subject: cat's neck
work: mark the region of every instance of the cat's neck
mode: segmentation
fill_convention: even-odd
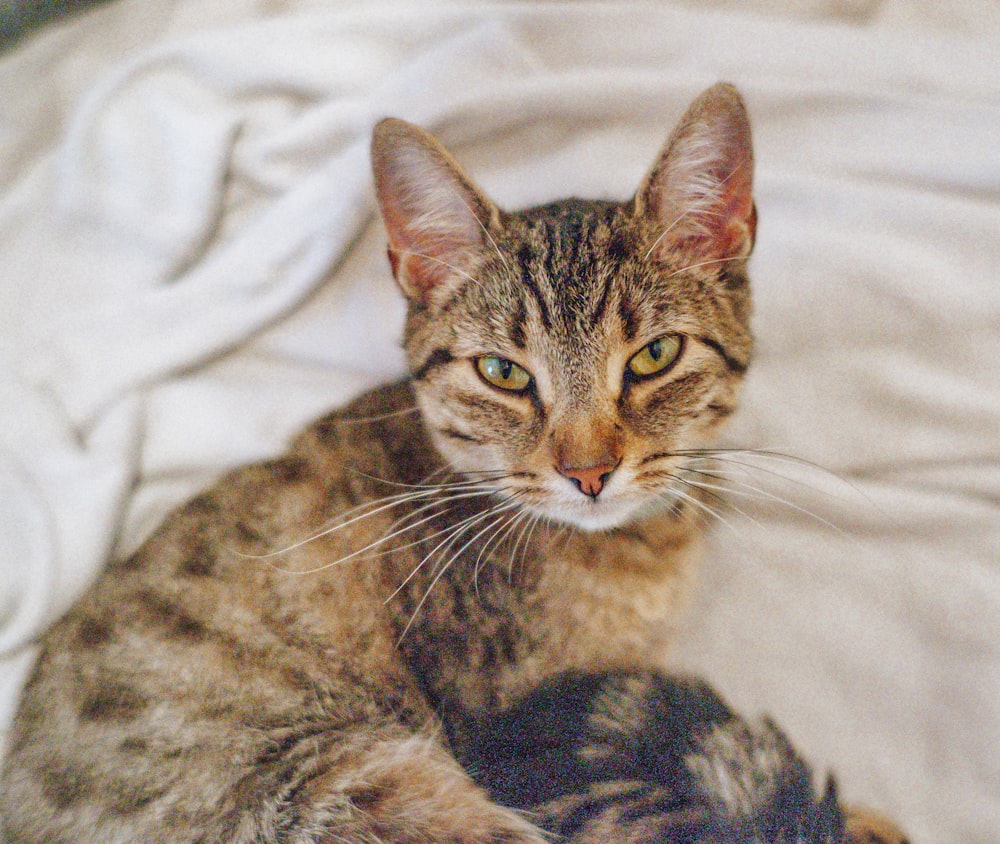
[[[664,513],[609,532],[585,532],[553,524],[540,527],[529,535],[499,543],[480,558],[478,552],[455,562],[445,571],[431,565],[416,573],[408,588],[394,596],[400,618],[415,618],[400,643],[439,705],[467,708],[507,705],[543,680],[570,669],[593,670],[625,665],[647,668],[662,666],[682,607],[691,589],[694,565],[700,552],[700,531],[690,516]]]

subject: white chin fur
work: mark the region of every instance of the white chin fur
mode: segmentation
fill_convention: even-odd
[[[621,526],[632,520],[636,510],[632,509],[623,511],[618,508],[601,508],[595,504],[593,512],[568,512],[564,510],[556,514],[550,514],[552,518],[589,532],[610,530]]]
[[[670,506],[670,501],[631,498],[627,499],[620,496],[591,500],[581,495],[578,500],[571,501],[559,500],[544,506],[533,506],[529,508],[555,521],[568,524],[588,532],[605,531],[623,526],[640,518],[665,509]]]

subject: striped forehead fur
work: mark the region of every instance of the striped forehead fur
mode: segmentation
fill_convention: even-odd
[[[746,328],[737,324],[729,304],[732,296],[714,272],[686,273],[682,264],[668,280],[641,259],[649,236],[629,218],[628,206],[609,202],[569,200],[506,216],[507,232],[481,256],[475,279],[456,286],[453,299],[445,303],[441,315],[458,320],[463,330],[476,333],[476,327],[506,338],[516,347],[525,348],[525,331],[529,322],[547,335],[550,345],[558,342],[585,348],[601,342],[593,330],[605,321],[616,328],[625,342],[637,341],[640,329],[687,321],[700,323],[722,343],[727,335],[740,346],[736,353],[745,353],[740,335]],[[436,322],[437,328],[447,333],[448,326]]]

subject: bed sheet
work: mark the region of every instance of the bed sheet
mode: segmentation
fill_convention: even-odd
[[[627,197],[691,97],[720,78],[738,84],[752,111],[757,159],[758,245],[752,264],[758,350],[727,444],[768,453],[731,455],[731,504],[714,529],[700,584],[671,660],[676,668],[704,673],[742,712],[772,714],[819,770],[835,769],[844,795],[896,815],[918,842],[978,844],[1000,840],[1000,153],[1000,8],[995,3],[856,0],[688,3],[480,3],[121,0],[39,33],[0,60],[0,589],[0,719],[7,724],[33,654],[30,642],[89,584],[107,557],[132,549],[167,511],[230,466],[278,452],[295,430],[326,408],[404,371],[398,340],[403,308],[386,267],[366,158],[370,128],[382,115],[402,116],[434,131],[500,203],[511,208],[567,195]]]

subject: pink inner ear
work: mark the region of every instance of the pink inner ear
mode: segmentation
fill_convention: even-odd
[[[715,214],[706,217],[705,224],[713,234],[704,247],[718,258],[731,258],[746,257],[752,251],[756,225],[756,212],[752,197],[752,186],[746,164],[739,164],[729,177],[722,183],[720,196]]]
[[[410,249],[396,249],[390,246],[388,250],[389,259],[394,277],[404,288],[420,296],[424,295],[445,281],[449,275],[465,275],[465,271],[445,258],[439,258],[433,254],[427,254]],[[461,247],[450,249],[437,243],[438,249],[430,248],[431,252],[439,251],[447,256],[454,251],[453,260],[460,261],[458,257],[461,253]]]
[[[450,278],[467,275],[483,242],[482,228],[476,212],[482,210],[482,202],[464,180],[440,162],[431,159],[432,165],[409,169],[401,168],[385,181],[380,199],[383,218],[390,241],[389,256],[395,277],[407,293],[422,296]]]
[[[408,186],[411,192],[404,194],[408,207],[393,197],[383,202],[383,217],[389,237],[389,256],[394,275],[406,292],[423,296],[450,278],[466,276],[481,245],[482,233],[476,218],[460,192],[464,189],[450,180],[447,174],[441,174],[443,179],[429,190],[425,184],[421,193]]]
[[[693,156],[682,142],[671,153],[681,160],[666,168],[664,189],[661,194],[660,216],[671,216],[676,222],[675,248],[694,253],[705,260],[746,257],[752,248],[755,224],[755,215],[752,194],[752,159],[744,137],[723,132],[710,139],[716,157],[702,163],[700,172],[692,167]],[[692,143],[691,147],[704,154],[701,144]],[[683,161],[685,154],[692,155],[692,160]]]

